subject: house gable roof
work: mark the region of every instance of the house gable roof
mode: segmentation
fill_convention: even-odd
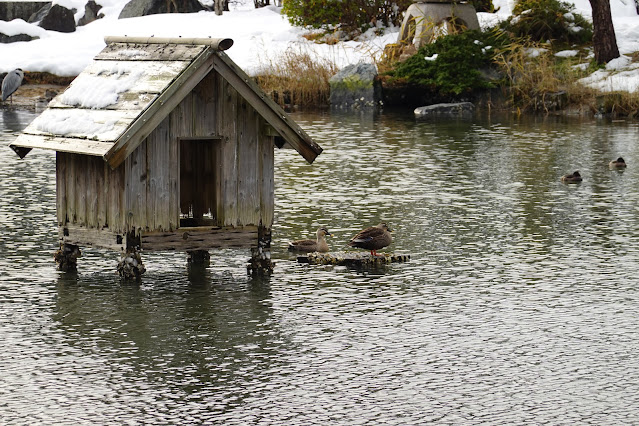
[[[41,148],[103,157],[113,169],[119,166],[155,128],[211,70],[217,71],[280,135],[310,163],[321,153],[322,149],[223,52],[234,44],[231,39],[183,39],[106,37],[107,45],[65,91],[52,100],[47,109],[31,123],[10,146],[23,158],[32,148]]]

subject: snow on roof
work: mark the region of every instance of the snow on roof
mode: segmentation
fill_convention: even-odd
[[[79,110],[49,109],[42,113],[37,121],[33,123],[33,130],[45,134],[60,136],[77,137],[95,140],[108,140],[118,136],[123,130],[121,126],[114,132],[117,119],[113,117],[100,120],[85,111]]]
[[[132,45],[123,43],[115,38],[69,86],[66,90],[51,101],[48,108],[29,125],[12,145],[28,148],[33,147],[57,149],[58,145],[53,142],[54,138],[64,138],[66,142],[76,139],[75,143],[68,144],[70,150],[74,149],[81,153],[90,151],[84,151],[84,142],[96,141],[109,143],[101,145],[105,151],[102,155],[118,140],[135,120],[192,62],[195,57],[210,45],[209,41],[175,60],[169,60],[171,56],[175,56],[173,48],[166,48],[167,54],[162,54],[165,50],[155,45],[137,43]],[[89,144],[91,156],[96,154],[94,144]],[[172,40],[164,39],[167,44]],[[190,42],[197,43],[197,39]]]
[[[46,110],[32,122],[10,146],[23,158],[32,148],[41,148],[103,157],[115,169],[148,135],[153,129],[185,96],[184,88],[194,87],[214,67],[262,116],[280,135],[311,164],[322,149],[273,101],[229,58],[220,52],[232,47],[232,39],[208,39],[133,37],[106,37],[106,46],[64,92],[52,100]]]

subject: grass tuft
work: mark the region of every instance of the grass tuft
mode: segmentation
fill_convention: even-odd
[[[319,60],[308,52],[296,51],[290,48],[279,57],[270,60],[270,63],[262,67],[268,71],[255,76],[259,86],[274,100],[283,107],[312,107],[325,106],[329,104],[330,90],[329,79],[339,71],[336,64],[329,60]]]

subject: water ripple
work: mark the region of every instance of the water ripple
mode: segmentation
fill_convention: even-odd
[[[637,209],[639,177],[636,124],[500,117],[474,121],[418,121],[391,113],[339,115],[297,113],[294,117],[325,149],[312,166],[290,148],[276,151],[276,212],[273,247],[275,275],[255,280],[245,276],[246,251],[234,250],[214,251],[210,267],[189,266],[183,253],[143,254],[148,271],[139,284],[121,282],[115,273],[116,255],[85,247],[77,275],[57,273],[52,257],[56,246],[54,154],[35,150],[23,161],[7,148],[0,153],[0,227],[0,334],[3,340],[0,361],[0,416],[6,424],[294,424],[370,425],[439,423],[444,424],[630,424],[639,422],[636,410],[639,383],[637,358],[639,234]],[[327,225],[334,234],[328,244],[341,251],[354,232],[384,219],[395,229],[395,241],[386,251],[411,254],[411,262],[374,270],[300,264],[285,250],[288,240],[312,236],[318,225]],[[3,138],[7,143],[33,116],[25,112],[3,113]],[[558,177],[578,169],[586,178],[581,185],[563,185]],[[623,172],[609,171],[607,161],[620,155],[631,165]]]

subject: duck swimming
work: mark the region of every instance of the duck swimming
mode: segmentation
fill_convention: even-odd
[[[610,161],[609,166],[611,168],[623,168],[627,167],[627,165],[622,157],[620,157],[616,160]]]
[[[582,181],[583,180],[579,172],[580,171],[575,171],[574,173],[563,176],[562,176],[561,180],[564,182],[569,183],[577,183]]]
[[[350,246],[370,250],[372,256],[377,256],[376,250],[384,248],[392,243],[392,237],[391,233],[392,231],[385,223],[381,223],[375,226],[367,228],[361,231],[352,238],[348,243]]]
[[[289,242],[288,249],[289,251],[308,252],[328,252],[329,248],[325,238],[327,236],[333,236],[326,227],[319,227],[316,233],[317,237],[317,240],[307,239],[297,240]]]

